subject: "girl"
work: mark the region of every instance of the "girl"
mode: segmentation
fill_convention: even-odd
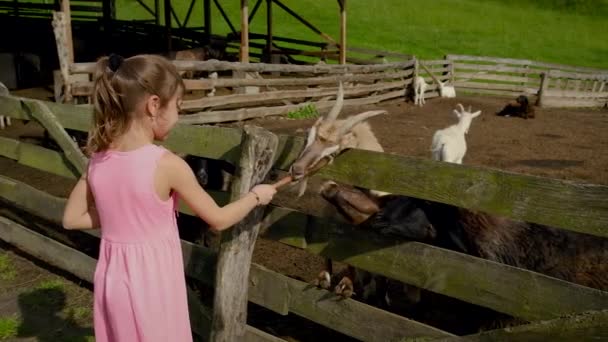
[[[199,217],[206,221],[212,229],[223,230],[240,221],[256,206],[268,204],[276,191],[271,185],[258,185],[240,199],[221,208],[199,185],[192,171],[183,159],[163,148],[153,144],[153,140],[164,140],[177,120],[184,85],[175,67],[163,57],[152,55],[140,55],[124,59],[116,54],[98,60],[95,76],[94,97],[94,124],[89,136],[87,148],[91,156],[87,171],[78,182],[70,195],[64,212],[63,225],[66,229],[85,229],[101,227],[100,252],[94,278],[94,326],[96,342],[179,341],[192,341],[188,312],[185,280],[181,249],[175,218],[177,194],[181,197]]]

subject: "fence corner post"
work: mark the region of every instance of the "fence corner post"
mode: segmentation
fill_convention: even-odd
[[[546,92],[548,88],[548,86],[550,70],[541,73],[540,78],[541,76],[541,81],[539,90],[537,96],[536,106],[542,107],[543,105],[545,95],[546,97]]]

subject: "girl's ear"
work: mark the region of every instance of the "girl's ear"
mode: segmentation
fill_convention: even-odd
[[[150,116],[155,117],[159,114],[160,108],[160,98],[156,95],[152,95],[147,97],[146,102],[146,108],[147,112]]]

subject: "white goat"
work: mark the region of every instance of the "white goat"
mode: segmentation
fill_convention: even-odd
[[[455,98],[456,96],[456,92],[454,86],[446,86],[447,81],[443,82],[442,82],[422,63],[418,64],[427,72],[438,86],[438,89],[440,97],[445,98]]]
[[[413,83],[415,95],[414,96],[414,104],[417,105],[421,106],[425,104],[425,100],[424,96],[428,85],[425,81],[423,77],[419,76],[418,76],[414,78],[414,85]]]
[[[454,86],[446,86],[447,81],[445,82],[437,81],[438,83],[440,96],[443,98],[455,98],[456,96],[456,92]]]
[[[453,112],[458,118],[458,123],[441,130],[437,130],[433,136],[431,149],[433,159],[435,160],[461,164],[467,148],[466,143],[465,136],[468,132],[470,126],[473,119],[480,115],[481,110],[471,114],[471,106],[466,112],[462,105],[458,104],[460,111],[454,110]]]
[[[217,80],[218,78],[218,74],[217,72],[213,72],[208,75],[208,79],[213,80]],[[216,89],[215,86],[214,86],[211,91],[207,94],[208,97],[212,97],[215,96]]]
[[[4,129],[6,127],[11,125],[11,117],[7,116],[0,115],[0,129]],[[2,83],[0,81],[0,96],[7,96],[9,95],[9,91],[7,87]]]

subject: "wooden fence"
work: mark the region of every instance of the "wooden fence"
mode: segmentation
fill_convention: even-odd
[[[536,273],[415,242],[406,242],[385,238],[330,219],[272,205],[263,212],[250,217],[245,221],[265,238],[274,240],[409,284],[534,322],[523,326],[466,337],[471,340],[525,339],[531,336],[551,338],[558,331],[567,336],[575,331],[582,340],[605,337],[607,323],[608,293],[574,284]],[[608,237],[608,186],[575,183],[510,173],[495,170],[373,152],[352,150],[341,155],[333,164],[322,170],[319,176],[350,184],[436,201],[522,220],[604,237]],[[238,298],[248,294],[248,300],[281,314],[292,313],[363,341],[397,341],[409,338],[448,339],[455,337],[450,333],[352,300],[336,301],[327,300],[327,291],[308,288],[308,284],[251,264],[250,274],[242,286],[216,295],[214,311],[200,303],[192,293],[189,297],[193,331],[200,335],[218,340],[231,334],[246,335],[248,341],[274,341],[278,339],[245,324],[243,316],[221,327],[212,323],[219,315],[226,314],[226,308],[220,305],[228,298]],[[231,193],[211,193],[221,204],[242,192],[244,160],[250,161],[256,140],[245,130],[179,124],[164,145],[174,151],[231,162],[241,169]],[[94,259],[31,229],[26,221],[20,222],[0,217],[0,238],[52,264],[91,281]],[[0,113],[16,119],[39,120],[55,138],[65,142],[67,135],[57,127],[86,131],[91,118],[90,110],[79,106],[42,102],[10,96],[0,97]],[[17,140],[3,137],[0,141],[0,155],[28,166],[73,179],[77,177],[84,161],[79,159],[73,145],[63,144],[64,152],[58,152]],[[232,274],[225,261],[236,256],[231,253],[248,229],[235,229],[225,236],[218,252],[182,240],[186,273],[190,277],[210,286]],[[51,222],[59,224],[65,201],[16,180],[0,176],[0,198],[14,207]],[[291,136],[277,136],[273,168],[285,171],[296,158],[304,140]],[[364,170],[358,167],[363,161],[377,167]],[[272,141],[271,133],[257,130]],[[185,215],[193,214],[186,208],[180,208]]]
[[[216,79],[186,79],[185,83],[188,91],[192,92],[183,103],[182,107],[188,114],[182,118],[183,123],[198,124],[240,120],[257,117],[286,114],[308,104],[314,104],[317,109],[321,110],[329,108],[334,105],[338,82],[343,82],[345,94],[344,106],[349,107],[375,103],[404,96],[408,86],[412,81],[415,63],[411,61],[372,65],[290,65],[255,63],[247,64],[232,62],[208,61],[172,61],[180,71],[208,73],[217,72],[220,76]],[[90,96],[92,89],[91,75],[94,68],[94,63],[73,63],[70,70],[71,87],[73,96]]]
[[[543,86],[543,78],[546,78],[542,106],[577,107],[585,106],[604,107],[608,101],[608,70],[539,62],[528,60],[490,57],[459,55],[447,55],[446,59],[452,62],[455,79],[454,83],[457,89],[469,93],[482,94],[503,95],[514,97],[521,94],[537,96]]]

